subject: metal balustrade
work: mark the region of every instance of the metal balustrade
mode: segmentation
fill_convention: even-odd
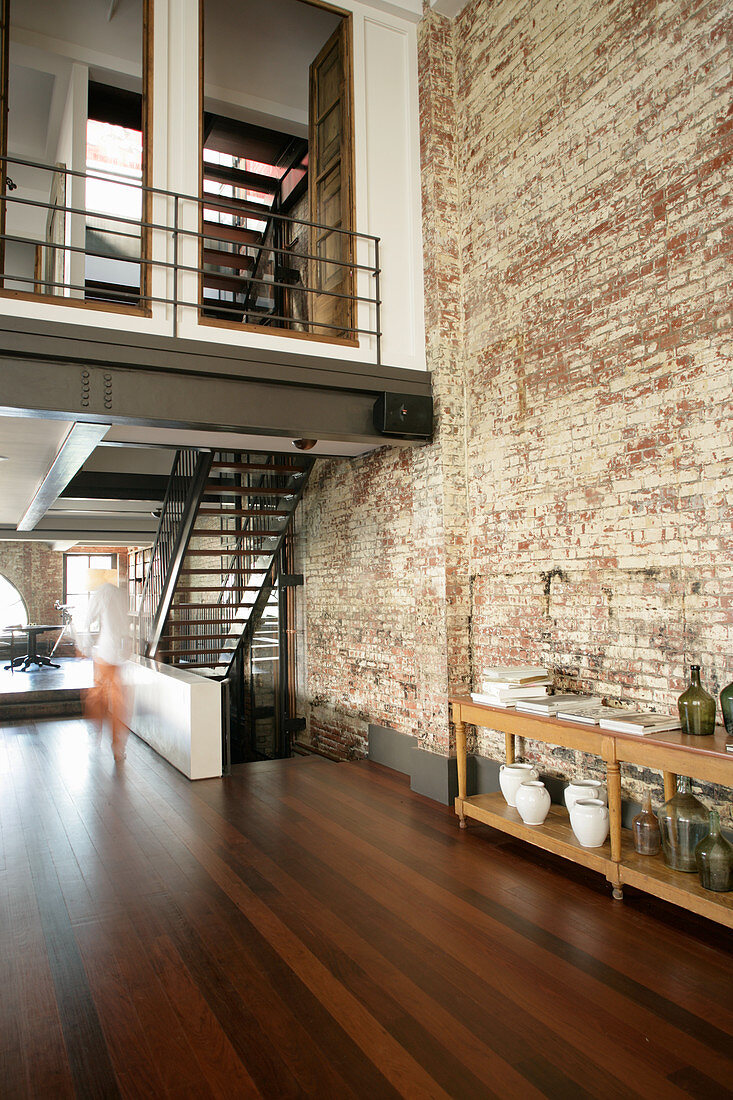
[[[377,364],[381,359],[380,238],[283,214],[257,202],[211,194],[196,196],[11,156],[0,156],[0,289],[17,291],[61,302],[94,301],[98,308],[130,308],[146,312],[165,310],[174,337],[186,310],[197,316],[236,325],[265,326],[283,335],[296,331],[318,337],[357,341],[360,336],[373,338]],[[67,200],[88,180],[102,181],[140,196],[142,217],[129,217],[120,212],[101,212]],[[320,230],[330,254],[317,253],[309,245]],[[285,236],[297,239],[299,233],[309,244],[297,249],[282,241]],[[22,181],[29,174],[37,179],[32,192]]]
[[[212,461],[211,453],[186,449],[177,451],[169,481],[157,533],[140,600],[137,617],[137,653],[149,655],[159,640],[174,590],[178,572],[196,514],[196,507]]]

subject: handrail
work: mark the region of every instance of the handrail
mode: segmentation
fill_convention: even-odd
[[[157,533],[143,587],[138,612],[138,652],[147,656],[153,656],[162,632],[162,626],[169,607],[182,557],[182,548],[187,540],[186,527],[192,525],[201,488],[208,475],[212,458],[211,451],[198,452],[188,449],[177,450],[168,484]]]
[[[122,212],[89,210],[71,202],[71,188],[65,188],[65,201],[59,204],[24,195],[22,191],[0,193],[0,210],[8,215],[16,208],[57,212],[59,219],[78,219],[84,240],[72,240],[66,232],[58,234],[60,240],[47,239],[46,221],[37,230],[12,232],[13,226],[0,222],[0,254],[5,253],[0,286],[7,291],[9,284],[23,294],[48,296],[55,302],[93,300],[97,308],[124,306],[152,311],[154,307],[171,307],[169,318],[173,336],[177,336],[180,309],[195,310],[200,316],[249,325],[272,326],[280,333],[303,332],[322,337],[373,337],[377,364],[381,362],[381,284],[379,237],[305,218],[297,218],[249,200],[225,197],[212,193],[193,195],[152,186],[130,179],[117,180],[109,173],[71,169],[11,155],[0,155],[0,173],[8,172],[15,165],[73,179],[98,180],[163,200],[163,209],[137,218]],[[15,261],[16,270],[10,269],[5,242],[36,249],[35,269],[23,258]],[[298,250],[287,248],[278,228],[288,225],[304,229]],[[319,255],[310,242],[313,229],[332,239],[331,255]],[[198,213],[195,226],[183,225],[186,203],[194,204]],[[195,242],[199,252],[196,262],[181,247],[185,241]],[[272,272],[262,274],[262,257],[271,257]],[[166,279],[152,284],[148,275],[161,272]],[[160,235],[172,243],[172,252],[165,253]],[[200,220],[207,211],[213,211],[211,225]],[[363,242],[369,251],[357,254],[355,243]],[[293,278],[282,278],[283,268],[292,268]],[[248,227],[253,223],[264,224],[265,233]],[[88,260],[98,261],[97,270],[89,269]]]
[[[182,512],[171,549],[159,600],[146,646],[146,656],[154,657],[163,632],[175,591],[181,565],[195,522],[198,506],[208,478],[214,452],[206,451],[199,453],[183,504]]]

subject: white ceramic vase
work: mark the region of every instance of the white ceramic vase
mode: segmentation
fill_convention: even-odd
[[[523,763],[514,763],[512,764],[501,764],[499,774],[499,781],[502,794],[509,806],[516,807],[515,799],[517,788],[525,781],[538,780],[538,773],[532,765]]]
[[[599,799],[577,799],[570,812],[570,820],[573,831],[581,846],[588,848],[596,848],[602,846],[605,842],[609,832],[609,814],[607,806]]]
[[[580,799],[598,799],[606,804],[607,800],[607,795],[605,786],[599,780],[583,779],[570,782],[565,789],[564,794],[564,798],[567,809],[571,811],[575,803]]]
[[[551,806],[551,796],[541,781],[531,780],[520,784],[516,792],[516,807],[524,823],[531,826],[538,826],[543,824]]]

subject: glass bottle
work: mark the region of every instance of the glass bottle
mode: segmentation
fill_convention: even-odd
[[[683,733],[694,735],[709,735],[714,733],[716,708],[715,699],[702,688],[700,680],[700,665],[691,665],[690,670],[690,686],[678,697],[678,709]]]
[[[718,892],[725,892],[733,890],[733,847],[721,834],[719,812],[711,811],[709,819],[710,833],[695,848],[695,858],[701,884],[707,890]]]
[[[695,853],[696,845],[707,836],[709,831],[709,814],[707,809],[692,793],[690,779],[681,775],[678,779],[678,789],[676,794],[664,803],[657,813],[660,828],[662,848],[665,862],[675,870],[693,873],[697,871]]]
[[[651,800],[651,792],[646,790],[643,796],[641,812],[632,820],[633,837],[635,850],[641,855],[655,855],[660,852],[661,844],[660,826],[657,817],[652,809]]]
[[[733,738],[733,683],[731,683],[720,692],[720,704],[726,733],[729,738]]]

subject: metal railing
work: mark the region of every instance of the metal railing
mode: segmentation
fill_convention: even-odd
[[[143,655],[152,655],[160,638],[173,595],[180,565],[196,515],[196,507],[212,461],[212,453],[186,449],[177,451],[169,481],[157,533],[140,600],[137,619],[137,652]]]
[[[245,198],[178,193],[107,174],[80,171],[11,156],[0,156],[0,228],[0,255],[3,259],[0,288],[57,298],[94,301],[103,308],[125,306],[148,311],[169,307],[172,335],[176,336],[182,311],[195,310],[198,316],[250,325],[265,325],[285,334],[289,331],[356,340],[361,336],[374,338],[377,363],[381,361],[380,238],[287,215]],[[103,181],[139,198],[142,217],[89,209],[78,193],[88,180]],[[308,245],[299,249],[257,238],[257,225],[277,224],[292,240],[302,230]],[[30,196],[21,177],[46,172],[49,181],[34,185],[33,195],[49,193],[48,200]],[[262,255],[269,256],[270,272],[260,273]],[[319,233],[330,254],[314,248]],[[14,170],[21,183],[11,179]]]

